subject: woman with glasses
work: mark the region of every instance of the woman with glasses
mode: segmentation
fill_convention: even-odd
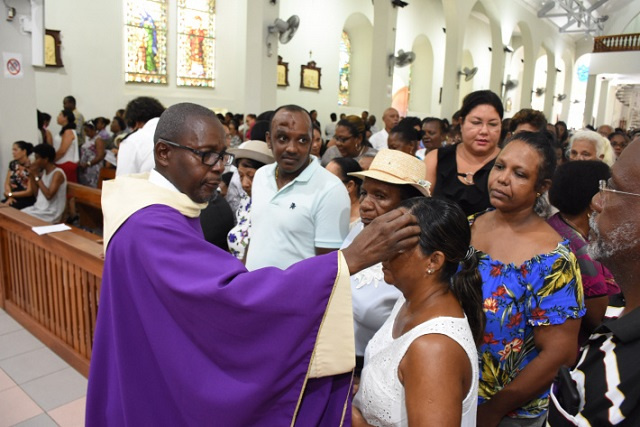
[[[592,259],[587,252],[590,230],[589,221],[592,213],[591,200],[599,190],[599,182],[603,182],[611,176],[609,167],[601,161],[589,160],[591,161],[569,162],[560,166],[555,173],[549,193],[549,201],[560,211],[547,220],[548,224],[559,234],[569,241],[570,248],[576,256],[580,270],[587,312],[583,318],[580,330],[580,342],[586,339],[601,322],[609,302],[608,296],[618,294],[620,290],[609,270],[599,262]]]
[[[483,280],[483,306],[486,316],[486,326],[480,349],[480,375],[478,425],[541,426],[545,421],[551,383],[562,365],[573,365],[577,354],[580,319],[585,313],[582,287],[577,262],[566,241],[537,214],[534,207],[541,196],[550,187],[556,164],[556,156],[552,141],[542,133],[522,132],[513,136],[497,157],[488,177],[490,204],[496,208],[470,217],[472,244],[479,254],[479,270]]]
[[[354,159],[359,162],[363,157],[374,157],[377,152],[368,141],[366,137],[366,128],[365,123],[359,116],[352,115],[340,120],[337,124],[334,138],[336,145],[327,149],[322,157],[321,162],[322,166],[326,166],[332,159],[339,157],[349,157]]]
[[[611,146],[614,152],[615,158],[616,160],[620,156],[621,152],[625,149],[630,142],[630,138],[622,131],[615,131],[608,136]]]
[[[349,174],[362,171],[362,169],[358,163],[358,162],[351,158],[341,158],[334,158],[326,167],[326,169],[338,177],[344,184],[347,190],[351,203],[350,220],[349,231],[359,222],[360,216],[359,207],[360,209],[360,204],[359,200],[362,181],[360,178]]]
[[[496,94],[488,90],[482,90],[471,93],[465,97],[460,112],[462,142],[454,145],[436,149],[427,153],[425,159],[427,174],[426,179],[433,183],[433,195],[443,197],[458,203],[466,214],[470,215],[484,210],[490,206],[487,188],[487,181],[489,173],[500,150],[498,143],[500,139],[503,113],[503,107],[502,102]]]

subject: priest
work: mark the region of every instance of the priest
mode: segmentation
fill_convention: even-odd
[[[349,276],[416,244],[419,229],[410,215],[395,211],[378,218],[346,249],[302,261],[286,270],[268,268],[248,272],[239,260],[204,240],[198,216],[217,189],[224,167],[233,162],[233,156],[225,152],[225,134],[213,111],[195,104],[184,103],[171,106],[161,116],[154,137],[155,169],[143,175],[120,176],[103,184],[105,262],[87,394],[86,425],[220,425],[229,426],[340,425],[350,420],[350,381],[355,358]]]

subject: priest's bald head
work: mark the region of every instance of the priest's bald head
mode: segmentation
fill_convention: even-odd
[[[154,143],[155,169],[171,182],[177,189],[191,198],[194,202],[201,203],[208,202],[219,185],[225,166],[233,162],[233,156],[225,153],[225,136],[223,127],[214,113],[205,107],[191,103],[181,103],[169,107],[160,117],[154,136]]]

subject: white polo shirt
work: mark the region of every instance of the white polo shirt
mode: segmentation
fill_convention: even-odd
[[[278,191],[275,179],[276,163],[261,167],[254,176],[252,187],[251,238],[247,255],[246,267],[250,271],[269,266],[273,266],[284,269],[299,261],[315,256],[315,248],[339,248],[348,233],[350,214],[350,200],[344,184],[335,176],[320,166],[319,162],[313,160],[299,176]]]

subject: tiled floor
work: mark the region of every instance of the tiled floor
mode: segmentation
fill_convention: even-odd
[[[0,427],[11,426],[38,427],[59,426],[84,426],[85,401],[87,380],[34,337],[4,311],[0,309]]]

